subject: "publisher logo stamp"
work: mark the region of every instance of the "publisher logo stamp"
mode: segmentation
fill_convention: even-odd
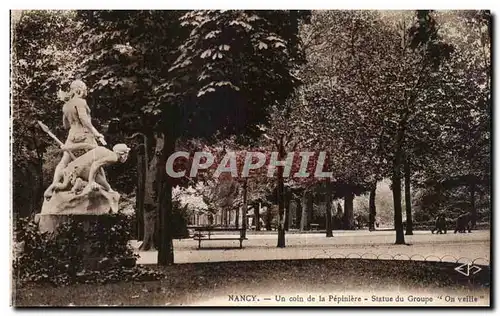
[[[482,270],[481,268],[470,263],[465,263],[467,264],[463,264],[455,268],[456,271],[466,276],[470,276],[475,274],[481,271]]]

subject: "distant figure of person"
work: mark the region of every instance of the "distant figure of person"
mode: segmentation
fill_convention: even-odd
[[[430,231],[433,235],[435,231],[436,233],[437,234],[447,234],[446,219],[444,215],[445,214],[439,214],[436,219],[434,228]]]
[[[463,214],[459,216],[456,220],[456,225],[454,233],[466,233],[467,230],[470,234],[472,228],[471,217],[469,213],[463,213]]]

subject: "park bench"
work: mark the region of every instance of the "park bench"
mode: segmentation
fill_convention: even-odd
[[[201,249],[201,241],[210,241],[233,240],[239,240],[240,244],[239,248],[242,248],[242,242],[248,238],[243,237],[244,229],[240,228],[236,228],[226,227],[228,228],[220,227],[212,227],[208,226],[206,227],[198,227],[194,228],[195,233],[193,239],[198,241],[198,249]],[[237,237],[228,236],[224,234],[213,234],[216,232],[239,232],[239,236]]]
[[[310,224],[311,231],[312,230],[318,230],[319,226],[319,224]]]

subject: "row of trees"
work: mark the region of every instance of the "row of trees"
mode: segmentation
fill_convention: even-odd
[[[412,234],[412,218],[410,184],[428,186],[430,180],[437,186],[465,185],[474,188],[481,186],[487,193],[489,178],[489,129],[490,41],[489,14],[485,12],[396,12],[384,13],[367,11],[341,12],[325,11],[314,14],[313,23],[305,26],[306,55],[310,58],[303,72],[306,84],[302,87],[304,100],[300,107],[300,120],[308,120],[305,128],[299,129],[298,134],[317,141],[319,148],[327,148],[332,154],[330,165],[339,172],[334,176],[337,187],[341,182],[348,193],[343,196],[348,200],[358,191],[371,193],[370,201],[374,201],[376,183],[387,176],[392,180],[396,243],[404,244],[401,185],[404,176],[406,211],[406,234]],[[472,190],[469,209],[476,218],[474,195]],[[455,166],[459,160],[463,168]],[[352,210],[346,206],[346,213]]]
[[[272,197],[278,206],[278,247],[285,247],[286,205],[292,196],[300,200],[301,209],[305,210],[315,192],[325,196],[327,236],[332,236],[333,198],[345,198],[343,228],[353,229],[353,200],[355,195],[369,192],[370,224],[372,229],[375,217],[375,195],[377,182],[388,177],[392,180],[396,243],[404,243],[401,201],[401,180],[404,176],[406,202],[407,234],[412,234],[410,186],[439,189],[451,183],[470,187],[470,199],[473,206],[476,192],[489,192],[490,51],[491,35],[489,12],[478,11],[448,12],[302,11],[209,11],[45,11],[23,12],[13,29],[13,108],[14,206],[25,209],[18,214],[38,212],[45,183],[43,162],[51,153],[47,139],[35,126],[36,120],[51,122],[61,115],[56,93],[74,78],[82,78],[91,88],[89,99],[93,117],[109,139],[119,141],[132,136],[141,147],[130,161],[110,174],[124,189],[138,188],[138,209],[145,226],[144,237],[150,245],[157,224],[159,264],[173,264],[172,228],[173,187],[197,186],[196,182],[204,182],[206,187],[218,188],[221,184],[209,177],[172,179],[165,172],[166,159],[177,149],[226,149],[244,152],[255,148],[264,152],[277,151],[282,159],[291,151],[327,151],[326,168],[334,171],[332,178],[320,180],[312,178],[288,180],[282,176],[283,168],[279,168],[275,180],[256,174],[249,178],[224,180],[237,183],[245,215],[248,205]],[[57,134],[64,135],[58,124],[50,124]],[[32,194],[34,203],[29,208],[24,201]]]

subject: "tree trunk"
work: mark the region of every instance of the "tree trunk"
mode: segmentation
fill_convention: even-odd
[[[349,191],[344,198],[344,204],[343,225],[345,230],[351,230],[355,229],[354,224],[354,220],[353,205],[354,195],[352,191]]]
[[[173,230],[172,223],[172,218],[173,208],[172,197],[173,179],[166,172],[166,162],[169,156],[175,152],[176,134],[176,121],[177,115],[175,106],[169,106],[162,111],[162,123],[164,127],[164,145],[161,157],[158,164],[157,169],[160,180],[161,178],[160,184],[161,188],[159,198],[159,240],[158,265],[170,265],[174,264],[173,238],[172,234]]]
[[[307,219],[305,228],[308,230],[310,230],[310,224],[312,223],[313,219],[314,199],[314,192],[315,191],[311,190],[308,195],[306,207],[306,219]]]
[[[240,218],[240,214],[241,210],[240,208],[237,208],[235,215],[235,227],[237,228],[241,227],[239,225]]]
[[[402,147],[404,139],[407,120],[409,113],[410,112],[406,112],[405,118],[401,122],[397,132],[396,137],[394,155],[394,163],[392,173],[392,189],[393,193],[394,213],[394,225],[396,232],[396,239],[395,244],[405,244],[404,233],[404,229],[402,221],[401,191],[401,169],[402,165],[403,153]]]
[[[471,224],[472,228],[475,228],[477,219],[477,212],[475,200],[475,194],[476,188],[475,183],[472,183],[470,186],[470,206],[471,210],[470,212],[471,220]]]
[[[159,244],[158,261],[158,265],[170,265],[174,264],[173,240],[172,231],[172,210],[173,206],[172,199],[172,184],[168,181],[164,181],[161,192],[160,209],[159,215],[160,219],[159,228]]]
[[[154,238],[157,219],[156,205],[146,204],[144,210],[144,234],[142,238],[142,243],[138,250],[145,251],[152,251],[156,250],[155,247],[155,242]]]
[[[302,206],[302,202],[300,198],[296,198],[295,201],[296,208],[295,209],[296,214],[295,217],[295,227],[293,228],[299,229],[301,228],[302,212],[303,207]]]
[[[241,236],[242,238],[246,238],[247,222],[248,203],[247,198],[247,192],[248,188],[247,184],[247,180],[246,177],[243,186],[243,205],[242,224],[242,231]]]
[[[308,211],[307,213],[310,193],[309,193],[306,191],[304,191],[302,199],[301,207],[302,211],[300,225],[300,231],[302,232],[306,230],[308,224],[307,221],[308,215],[307,217]]]
[[[284,222],[285,227],[285,231],[287,231],[289,230],[290,222],[290,213],[291,195],[292,191],[288,188],[285,188],[284,200],[285,206],[285,224]]]
[[[375,230],[376,208],[375,200],[376,196],[376,188],[377,186],[376,181],[370,191],[369,198],[369,228],[370,232]]]
[[[266,207],[267,212],[266,217],[266,229],[267,231],[271,231],[272,229],[271,225],[272,221],[272,207],[268,205]]]
[[[278,166],[278,184],[277,188],[278,202],[278,236],[277,247],[281,248],[285,248],[285,219],[286,215],[285,210],[284,181],[283,177],[284,167],[282,166]],[[284,151],[283,136],[280,140],[278,150],[279,154],[278,160],[282,160],[285,155]]]
[[[404,235],[404,229],[402,221],[401,193],[401,184],[400,167],[400,163],[397,162],[401,159],[396,157],[396,164],[393,169],[392,180],[393,201],[394,207],[394,225],[396,232],[396,240],[395,244],[405,244]],[[397,155],[402,156],[398,153]]]
[[[154,250],[158,247],[159,231],[159,220],[158,205],[159,197],[158,190],[160,189],[158,184],[160,180],[157,170],[158,164],[158,153],[163,152],[164,140],[163,135],[155,135],[155,154],[150,162],[145,175],[145,185],[143,199],[144,197],[143,212],[143,226],[144,224],[143,232],[142,243],[138,250],[145,251]]]
[[[260,231],[261,230],[260,225],[260,204],[258,201],[256,204],[255,202],[254,209],[255,225],[255,229],[256,231]]]
[[[144,209],[145,191],[147,167],[148,162],[145,158],[145,155],[147,143],[145,141],[143,144],[138,146],[137,155],[137,177],[136,200],[136,209],[137,239],[142,240],[144,236]]]
[[[333,237],[332,226],[332,196],[331,187],[330,183],[327,183],[326,186],[326,237]]]
[[[411,199],[411,191],[410,185],[411,177],[411,173],[409,161],[409,158],[406,158],[404,164],[404,177],[405,177],[404,181],[405,185],[404,184],[405,192],[405,198],[406,220],[406,235],[413,235],[412,209],[411,204],[412,204]]]

